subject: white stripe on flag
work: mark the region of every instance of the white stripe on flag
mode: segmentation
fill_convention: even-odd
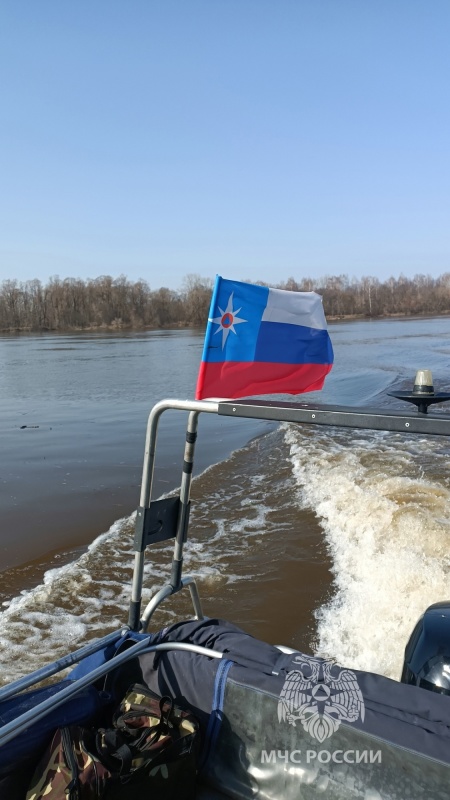
[[[321,296],[314,292],[296,292],[269,288],[269,292],[267,304],[262,316],[262,322],[268,322],[285,323],[319,329],[327,329]]]

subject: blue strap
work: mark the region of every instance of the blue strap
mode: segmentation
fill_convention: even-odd
[[[200,763],[200,770],[203,770],[207,763],[214,753],[223,718],[223,706],[227,677],[230,669],[234,662],[228,659],[220,662],[216,674],[214,686],[212,708],[205,737],[205,741]]]

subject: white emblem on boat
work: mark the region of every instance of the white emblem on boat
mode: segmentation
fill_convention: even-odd
[[[280,722],[285,721],[294,726],[300,721],[305,731],[321,743],[337,731],[342,721],[354,722],[359,719],[364,720],[364,701],[355,675],[350,669],[342,669],[330,659],[318,659],[304,655],[297,655],[293,661],[295,667],[287,673],[278,704],[278,717]]]

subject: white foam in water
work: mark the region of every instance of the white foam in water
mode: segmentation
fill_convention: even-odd
[[[104,635],[108,630],[120,627],[124,620],[115,615],[105,614],[105,601],[101,594],[108,593],[108,601],[117,606],[122,589],[120,584],[102,580],[103,568],[96,572],[101,546],[108,542],[108,559],[118,556],[124,523],[129,521],[120,520],[114,524],[106,534],[102,534],[77,561],[46,572],[42,583],[30,591],[25,591],[11,601],[9,605],[0,615],[0,662],[2,682],[6,682],[37,668],[50,660],[55,660],[82,643],[87,635],[92,636]]]
[[[375,434],[371,437],[354,433],[314,432],[314,436],[286,425],[285,432],[299,489],[299,502],[315,511],[324,529],[334,565],[335,589],[333,598],[317,612],[319,649],[320,654],[334,657],[341,665],[381,673],[399,680],[406,642],[417,620],[429,604],[448,599],[450,583],[450,492],[445,484],[448,479],[436,478],[436,463],[441,462],[444,475],[444,457],[435,441],[414,440],[406,441],[399,436]],[[428,477],[424,462],[433,463],[433,474]]]
[[[109,531],[97,537],[84,554],[71,564],[47,571],[41,584],[13,599],[0,615],[0,674],[2,683],[10,681],[64,655],[85,643],[87,638],[95,638],[119,629],[126,622],[134,560],[133,551],[134,514],[113,524]],[[198,578],[211,590],[243,579],[229,567],[251,548],[254,540],[266,527],[266,516],[269,509],[264,503],[264,480],[258,475],[249,479],[243,476],[233,488],[239,498],[233,515],[225,502],[231,489],[225,482],[218,483],[214,498],[198,502],[191,515],[191,535],[184,552],[185,571]],[[146,587],[143,592],[144,608],[151,596],[152,585],[159,587],[168,580],[173,543],[157,546],[146,560],[144,571]],[[157,626],[172,622],[173,611],[165,607],[158,614]],[[259,486],[258,502],[250,502],[248,498],[249,481],[254,488],[253,501]],[[186,613],[190,613],[190,602],[187,597]]]

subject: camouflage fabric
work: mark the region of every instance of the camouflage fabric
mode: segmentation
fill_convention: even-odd
[[[75,726],[58,729],[55,733],[50,746],[36,769],[25,800],[126,800],[149,800],[190,800],[194,797],[197,767],[198,725],[193,715],[174,706],[170,698],[159,698],[143,686],[133,686],[127,693],[113,719],[113,726],[107,729],[91,730]]]
[[[139,751],[144,759],[149,750],[158,751],[164,750],[171,743],[178,741],[180,753],[191,749],[191,743],[195,740],[198,730],[198,722],[192,714],[174,706],[170,698],[160,698],[145,686],[135,685],[129,689],[114,718],[114,726],[120,731],[139,742]],[[139,767],[137,763],[133,765]]]
[[[86,743],[83,728],[74,727],[61,728],[56,731],[49,748],[35,771],[30,787],[26,795],[26,800],[43,800],[51,797],[51,800],[95,800],[104,796],[104,791],[107,781],[112,777],[110,772],[90,749]]]

